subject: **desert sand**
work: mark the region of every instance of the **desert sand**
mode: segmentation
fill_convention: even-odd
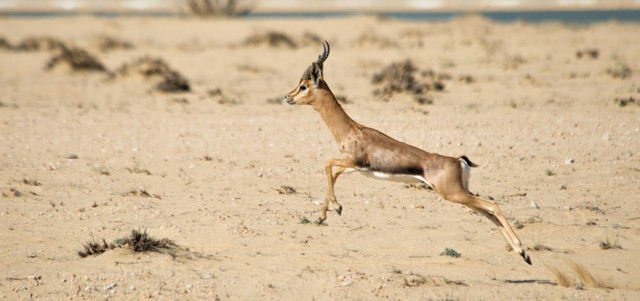
[[[360,16],[345,18],[299,19],[96,18],[92,17],[0,19],[0,35],[6,42],[0,53],[0,298],[9,300],[42,299],[77,299],[364,300],[388,299],[401,300],[640,300],[640,83],[640,24],[606,23],[583,25],[510,23],[500,24],[472,15],[445,22],[408,22]],[[324,77],[335,94],[345,99],[344,108],[356,121],[428,151],[453,156],[465,155],[481,166],[471,171],[470,190],[496,202],[514,226],[534,264],[530,266],[508,248],[496,227],[486,218],[440,198],[434,191],[350,174],[339,178],[335,195],[344,208],[341,216],[331,211],[325,225],[314,225],[327,188],[324,165],[328,159],[341,156],[329,131],[312,107],[283,105],[281,98],[296,86],[303,71],[322,52],[317,37],[330,41],[333,50],[324,65]],[[435,77],[445,88],[426,92],[428,103],[418,104],[410,94],[397,94],[386,100],[374,94],[373,76],[390,63],[412,60],[417,81]],[[85,257],[77,255],[90,240],[112,242],[134,230],[146,231],[151,237],[171,239],[180,248],[164,252],[134,252],[124,247]],[[189,81],[190,92],[157,92],[158,77],[122,72],[122,66],[144,58],[158,58]],[[105,71],[76,71],[63,60],[46,67],[61,50],[47,42],[30,49],[16,47],[26,39],[47,37],[84,50],[102,63]],[[283,33],[292,43],[263,43],[259,36],[271,32]],[[109,49],[97,43],[105,37],[122,42]],[[440,256],[447,247],[456,251],[461,257]]]

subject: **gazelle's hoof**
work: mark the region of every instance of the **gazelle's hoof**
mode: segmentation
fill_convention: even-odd
[[[317,221],[316,219],[315,223],[318,225],[322,225],[326,219],[326,216],[325,218],[319,217]]]
[[[336,210],[336,211],[340,216],[342,211],[342,206],[340,205]]]
[[[524,249],[520,254],[529,265],[533,265],[532,264],[530,257],[531,256],[526,255],[524,251]]]

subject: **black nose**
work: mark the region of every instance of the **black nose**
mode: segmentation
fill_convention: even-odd
[[[292,98],[287,95],[287,96],[284,97],[284,101],[289,104],[292,104],[293,102],[293,98]]]

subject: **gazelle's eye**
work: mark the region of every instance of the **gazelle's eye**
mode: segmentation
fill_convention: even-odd
[[[300,91],[304,91],[308,88],[304,85],[301,85],[299,88]]]

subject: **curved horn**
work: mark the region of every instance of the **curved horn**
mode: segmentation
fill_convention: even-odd
[[[323,62],[328,58],[330,52],[330,48],[329,44],[326,40],[322,43],[323,47],[323,52],[318,58],[316,61],[317,64],[321,67],[323,66]]]

